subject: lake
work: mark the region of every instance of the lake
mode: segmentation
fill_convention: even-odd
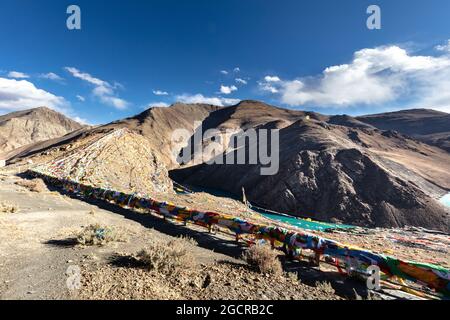
[[[253,211],[257,212],[263,216],[269,219],[292,225],[293,226],[308,230],[319,231],[325,231],[331,229],[350,229],[354,228],[353,226],[340,224],[327,223],[315,221],[308,219],[297,218],[297,217],[281,214],[272,213],[265,210],[252,207]]]

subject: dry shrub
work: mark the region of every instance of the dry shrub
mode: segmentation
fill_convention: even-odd
[[[29,180],[21,180],[16,182],[15,184],[23,187],[27,189],[32,192],[40,193],[44,192],[48,192],[48,189],[46,185],[42,179],[36,178],[37,179]]]
[[[6,201],[4,201],[0,203],[0,212],[5,213],[14,213],[18,212],[18,208],[17,206]]]
[[[95,224],[84,228],[77,236],[77,240],[79,244],[92,246],[93,245],[97,245],[101,246],[105,245],[110,242],[119,241],[124,241],[119,232],[115,229],[99,225],[100,224]]]
[[[281,262],[279,261],[277,252],[268,245],[257,244],[252,246],[243,254],[243,258],[249,265],[257,270],[263,274],[269,274],[278,275],[282,274],[282,269]]]
[[[317,281],[316,283],[316,287],[320,290],[326,293],[334,295],[335,293],[335,291],[331,284],[328,282],[321,282]]]
[[[288,272],[287,271],[286,276],[291,282],[295,284],[299,283],[298,274],[297,272]]]
[[[193,246],[198,244],[193,239],[186,237],[181,237],[167,242],[159,241],[152,242],[146,249],[142,250],[138,253],[138,259],[146,265],[150,269],[165,274],[175,274],[184,269],[189,269],[195,266],[195,258],[191,251]]]

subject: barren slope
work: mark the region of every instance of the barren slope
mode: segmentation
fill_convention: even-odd
[[[200,123],[212,112],[222,108],[216,106],[201,104],[183,104],[177,103],[170,107],[164,108],[155,107],[147,110],[138,115],[108,124],[92,128],[84,128],[60,138],[52,139],[44,142],[36,143],[26,146],[9,153],[7,157],[12,162],[17,162],[21,160],[36,156],[44,155],[57,148],[64,148],[64,146],[72,144],[92,136],[102,135],[117,129],[126,128],[145,137],[152,150],[161,162],[169,168],[178,167],[177,163],[173,159],[174,146],[172,143],[172,132],[176,129],[185,129],[192,133],[194,132],[194,126],[197,122]]]
[[[172,155],[174,152],[174,145],[172,142],[172,134],[175,129],[185,129],[192,133],[194,132],[196,123],[200,123],[213,112],[222,108],[220,107],[203,104],[187,104],[177,103],[167,108],[151,108],[136,116],[112,123],[102,127],[99,129],[120,128],[127,128],[137,132],[147,138],[154,151],[162,162],[169,168],[173,168],[178,166]]]
[[[44,107],[16,112],[0,116],[0,154],[5,153],[14,149],[34,143],[51,139],[63,136],[68,133],[83,127],[84,126],[70,119],[59,113]]]
[[[414,109],[388,113],[363,116],[356,118],[360,121],[366,123],[383,130],[394,130],[413,137],[425,142],[439,147],[450,152],[450,114],[442,112],[426,109]]]
[[[92,142],[87,140],[79,146],[70,148],[60,156],[47,163],[40,165],[35,169],[62,179],[68,179],[89,185],[130,193],[152,194],[156,192],[172,194],[172,182],[169,178],[167,168],[156,157],[147,139],[127,129],[118,129],[108,134],[96,137]]]
[[[36,146],[21,153],[19,160],[31,161],[38,163],[66,156],[67,151],[121,128],[127,128],[142,135],[143,139],[133,138],[129,145],[143,144],[152,154],[156,162],[169,169],[180,168],[172,157],[172,153],[181,151],[172,144],[171,137],[173,130],[182,128],[193,134],[196,130],[195,123],[203,122],[203,131],[210,129],[230,129],[267,128],[280,130],[280,170],[276,176],[260,176],[260,166],[230,165],[199,165],[174,171],[173,176],[190,184],[214,188],[240,195],[242,186],[246,189],[250,201],[268,208],[327,221],[335,220],[353,224],[391,227],[411,225],[444,230],[449,229],[448,210],[435,200],[450,190],[450,155],[445,151],[411,139],[392,131],[382,131],[349,116],[329,117],[314,113],[281,109],[256,101],[244,101],[235,106],[223,108],[206,105],[191,105],[177,104],[169,108],[152,108],[139,115],[103,126],[81,131],[42,148]],[[122,166],[116,175],[111,172],[109,183],[113,186],[121,186],[122,180],[127,181],[132,166],[128,165],[128,152],[118,152],[113,157],[122,157]],[[92,184],[100,185],[99,177],[94,172],[85,174]],[[102,166],[107,171],[109,155],[93,167]],[[193,197],[191,207],[198,205]],[[200,141],[205,146],[210,142]],[[135,182],[132,191],[137,191]],[[167,199],[171,198],[169,191]]]
[[[450,188],[450,155],[444,151],[410,139],[392,132],[383,132],[363,125],[359,128],[331,125],[324,122],[306,118],[286,127],[281,125],[280,138],[280,171],[274,176],[260,176],[260,165],[201,165],[173,171],[171,176],[190,184],[224,190],[239,195],[243,186],[246,190],[249,200],[268,208],[303,216],[329,221],[338,221],[367,226],[395,227],[409,225],[419,226],[449,231],[449,211],[435,200]],[[225,124],[213,124],[218,127],[229,126],[229,119],[240,113],[234,109],[231,117],[223,117]],[[232,123],[238,125],[242,122],[234,119]]]

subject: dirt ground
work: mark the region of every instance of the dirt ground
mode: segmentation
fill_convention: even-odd
[[[285,263],[285,272],[298,272],[298,282],[286,273],[278,277],[266,277],[249,268],[240,258],[244,249],[230,238],[220,234],[213,235],[196,226],[185,227],[177,223],[166,222],[155,216],[141,214],[105,204],[92,204],[51,191],[33,192],[15,183],[21,179],[12,175],[0,175],[0,202],[7,201],[17,207],[17,212],[0,212],[0,299],[218,299],[332,299],[355,298],[353,287],[360,293],[365,294],[361,284],[341,277],[334,272],[321,272],[307,265]],[[176,276],[167,276],[144,268],[135,261],[136,253],[152,241],[172,239],[181,235],[191,237],[199,243],[192,248],[198,268],[186,270]],[[76,235],[85,227],[95,223],[121,230],[121,241],[109,243],[104,246],[82,246],[76,243]],[[81,288],[69,289],[72,266],[80,269]]]

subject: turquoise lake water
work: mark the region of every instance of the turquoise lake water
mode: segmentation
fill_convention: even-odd
[[[273,213],[263,209],[259,209],[255,207],[252,207],[252,210],[265,217],[272,220],[284,223],[307,230],[320,231],[325,231],[329,229],[349,229],[354,228],[353,226],[340,224],[327,223],[315,221],[310,221],[305,219],[299,218],[289,215]],[[240,201],[239,197],[221,190],[210,188],[201,187],[195,186],[188,186],[191,191],[196,192],[206,192],[214,195],[220,197],[225,197],[233,199]]]
[[[308,230],[321,231],[325,231],[329,229],[350,229],[354,227],[348,225],[327,223],[315,221],[312,221],[291,216],[277,214],[273,214],[268,212],[256,209],[252,209],[257,212],[263,216],[269,219],[289,224],[293,226]]]
[[[449,207],[450,207],[450,193],[448,194],[442,198],[441,197],[440,202]]]

